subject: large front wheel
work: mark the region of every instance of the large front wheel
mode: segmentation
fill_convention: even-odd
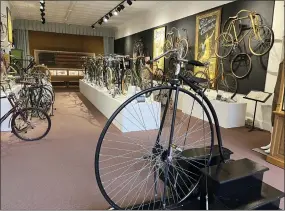
[[[199,192],[198,185],[202,176],[200,169],[208,166],[211,156],[214,140],[213,135],[213,125],[208,111],[203,104],[201,99],[192,93],[182,88],[177,92],[175,87],[169,86],[163,86],[159,87],[154,87],[143,91],[133,96],[123,103],[113,114],[108,120],[99,138],[96,149],[94,162],[96,179],[101,193],[109,204],[116,209],[169,209],[174,207],[191,195],[196,197]],[[155,101],[155,95],[160,92],[164,92],[168,94],[166,105],[162,107],[160,102]],[[175,102],[169,100],[177,98],[177,110],[174,110],[175,106]],[[170,141],[170,136],[171,130],[173,135]],[[145,99],[146,94],[151,96]],[[105,208],[109,208],[107,202]]]

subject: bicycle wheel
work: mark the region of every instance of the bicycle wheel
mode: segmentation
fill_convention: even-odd
[[[39,140],[43,138],[49,133],[51,126],[51,120],[49,116],[46,112],[41,109],[37,108],[25,108],[20,110],[12,117],[12,118],[11,124],[12,132],[19,138],[25,141],[34,141]]]
[[[231,66],[230,67],[232,73],[235,77],[239,79],[243,79],[244,78],[250,74],[252,68],[252,64],[250,56],[246,53],[240,53],[236,55],[235,55],[231,62]]]
[[[110,67],[107,67],[106,70],[106,88],[109,90],[111,90],[113,87],[114,86],[113,81],[114,80],[113,71]]]
[[[188,47],[188,41],[184,38],[180,40],[178,46],[178,48],[180,52],[181,58],[185,58],[187,56],[188,50],[189,45]]]
[[[224,58],[228,56],[231,52],[233,48],[234,44],[233,38],[231,34],[227,33],[221,33],[217,38],[215,41],[216,42],[215,47],[215,52],[216,56],[220,58]]]
[[[256,33],[255,35],[253,28],[251,31],[249,35],[249,40],[248,38],[249,44],[249,48],[251,52],[252,53],[257,56],[261,56],[264,55],[270,51],[273,45],[274,41],[274,33],[272,29],[265,25],[263,26],[255,26],[256,28]]]
[[[126,94],[128,91],[128,87],[132,85],[132,71],[131,69],[127,69],[124,73],[122,86],[122,90],[123,94]]]
[[[210,161],[213,144],[213,125],[210,115],[201,101],[197,96],[186,90],[181,88],[178,93],[183,96],[183,102],[188,102],[186,108],[182,110],[170,109],[170,103],[163,109],[159,103],[148,98],[145,103],[140,103],[144,95],[149,92],[153,93],[163,90],[169,93],[169,100],[172,94],[174,95],[176,87],[166,86],[162,87],[154,87],[143,91],[133,96],[123,103],[113,114],[107,122],[99,138],[95,155],[95,172],[97,183],[102,194],[109,204],[116,209],[169,209],[177,205],[191,195],[199,194],[198,185],[202,176],[200,169],[208,166]],[[192,117],[194,104],[197,116],[204,117],[201,119]],[[178,108],[181,106],[180,98],[176,97]],[[170,131],[174,131],[173,132],[172,144],[170,144]]]
[[[5,23],[4,25],[1,21],[1,42],[4,42],[6,40],[7,36],[7,27]]]
[[[153,78],[152,73],[150,69],[148,67],[144,66],[142,70],[141,68],[140,74],[141,80],[141,90],[143,90],[153,87],[153,80],[152,80]],[[148,92],[147,94],[146,92],[146,97],[149,97],[150,96],[150,92]]]
[[[231,74],[227,73],[225,74],[221,74],[221,75],[217,80],[216,91],[218,92],[220,90],[230,93],[233,93],[230,96],[231,99],[235,96],[237,92],[238,84],[237,79]]]
[[[240,36],[242,29],[242,20],[238,20],[230,18],[225,22],[223,29],[223,32],[228,33],[230,33],[234,39],[236,36],[237,38]],[[231,41],[229,40],[228,40],[229,42]],[[235,34],[234,32],[235,29]]]

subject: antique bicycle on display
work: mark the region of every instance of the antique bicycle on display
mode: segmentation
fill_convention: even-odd
[[[12,114],[11,121],[11,128],[13,133],[19,138],[25,141],[34,141],[39,140],[45,137],[49,133],[51,126],[51,120],[48,114],[43,110],[39,108],[33,107],[23,107],[20,101],[16,97],[15,93],[10,93],[0,99],[7,98],[12,107],[8,112],[1,117],[1,124]]]
[[[115,209],[170,209],[179,207],[181,203],[191,196],[199,196],[200,191],[198,187],[202,177],[200,169],[208,167],[211,161],[215,131],[221,158],[223,160],[222,142],[218,119],[214,109],[199,83],[204,83],[205,79],[193,77],[187,78],[180,74],[181,64],[188,64],[198,66],[205,66],[199,61],[189,61],[180,57],[180,52],[176,49],[172,49],[148,62],[151,63],[167,55],[171,54],[175,61],[176,71],[169,85],[156,86],[142,91],[129,98],[116,110],[108,120],[99,138],[96,149],[94,162],[96,179],[101,193],[110,205]],[[160,91],[169,93],[164,107],[152,97]],[[198,110],[201,118],[195,118],[192,114],[194,106]],[[188,90],[180,87],[181,80],[192,89]],[[180,96],[184,96],[182,102]],[[149,98],[144,97],[148,94]]]
[[[234,53],[235,55],[231,60],[230,70],[235,77],[241,79],[247,77],[251,71],[251,58],[249,54],[245,52],[235,52],[239,49],[239,45],[242,41],[245,44],[246,39],[248,39],[248,44],[247,46],[252,55],[258,56],[262,56],[269,52],[273,46],[274,40],[274,34],[271,28],[263,23],[261,15],[255,12],[247,10],[240,10],[235,16],[231,17],[225,22],[222,33],[220,35],[216,40],[217,48],[215,48],[215,54],[221,59],[225,58]],[[241,14],[245,13],[245,15]]]

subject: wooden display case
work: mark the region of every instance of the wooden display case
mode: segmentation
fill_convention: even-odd
[[[284,169],[284,156],[285,128],[285,100],[284,93],[285,95],[284,76],[285,78],[284,71],[284,62],[283,64],[283,69],[281,72],[282,76],[281,77],[280,87],[279,91],[280,90],[278,98],[277,107],[275,111],[274,112],[275,115],[274,120],[274,125],[271,144],[270,153],[271,154],[267,156],[266,161],[272,164],[282,168]]]
[[[83,73],[84,69],[83,68],[84,60],[81,58],[86,56],[90,57],[94,57],[96,55],[93,53],[76,52],[56,51],[36,50],[34,51],[35,59],[36,63],[40,64],[44,64],[50,69],[51,73],[51,82],[63,82],[67,83],[72,82],[79,82],[79,79],[82,79],[84,74]]]

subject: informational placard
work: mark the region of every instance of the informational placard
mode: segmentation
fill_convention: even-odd
[[[216,9],[218,10],[197,15],[196,18],[196,36],[195,45],[195,60],[197,60],[204,63],[207,62],[209,63],[209,69],[207,73],[208,75],[209,73],[209,79],[213,79],[216,77],[217,59],[217,58],[214,52],[215,47],[215,40],[219,35],[220,27],[221,13],[221,9]],[[195,67],[194,69],[194,73],[198,72],[199,71],[203,71],[206,69],[203,67]]]
[[[154,58],[164,53],[164,48],[163,50],[165,39],[165,27],[161,27],[161,28],[154,29],[153,49],[153,58]],[[156,72],[156,68],[158,68],[162,70],[164,70],[164,58],[162,58],[158,60],[157,65],[154,65],[154,72]]]
[[[67,76],[67,71],[65,70],[57,70],[57,76]]]
[[[266,102],[267,100],[271,95],[271,93],[270,93],[259,91],[251,90],[253,91],[251,91],[243,98],[256,101],[261,102]]]
[[[78,71],[69,71],[69,76],[78,76],[79,72],[78,74]]]

